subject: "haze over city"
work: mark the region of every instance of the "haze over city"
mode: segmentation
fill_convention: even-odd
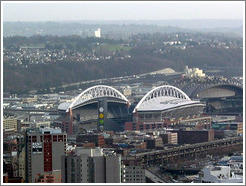
[[[49,2],[51,3],[43,2],[27,2],[23,3],[3,2],[3,21],[58,21],[91,20],[98,20],[102,21],[111,20],[157,20],[180,19],[244,19],[244,8],[245,10],[244,2],[213,2],[209,1],[199,2],[154,2],[149,2]]]

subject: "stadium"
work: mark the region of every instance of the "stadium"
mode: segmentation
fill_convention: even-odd
[[[145,95],[140,101],[135,108],[133,112],[134,114],[138,116],[138,120],[141,121],[163,121],[164,119],[171,118],[180,118],[180,117],[184,118],[192,116],[199,115],[203,113],[204,105],[199,101],[193,101],[181,90],[175,87],[169,85],[165,85],[163,86],[157,87],[152,90]]]
[[[183,90],[190,98],[194,99],[198,99],[206,104],[206,108],[205,113],[209,115],[218,115],[216,114],[225,115],[239,115],[239,116],[243,114],[243,83],[235,79],[228,78],[218,79],[212,80],[208,78],[203,81],[199,81],[193,82],[185,80],[181,80],[175,83],[175,87]]]
[[[167,85],[163,85],[165,86],[160,86],[153,89],[144,96],[136,106],[133,111],[133,122],[125,122],[125,130],[143,130],[163,128],[167,127],[171,125],[175,125],[179,123],[183,119],[192,119],[196,123],[200,122],[201,119],[204,121],[204,118],[199,118],[203,112],[204,108],[204,104],[199,101],[192,100],[181,90],[173,86]]]
[[[88,88],[79,95],[69,102],[62,103],[57,107],[61,117],[54,123],[54,126],[59,127],[64,131],[71,135],[76,134],[82,130],[98,130],[99,112],[100,103],[102,103],[105,117],[104,130],[121,131],[129,129],[129,125],[132,130],[137,129],[142,130],[140,129],[162,128],[166,126],[168,122],[179,120],[199,117],[203,112],[204,108],[204,104],[196,100],[192,100],[181,90],[173,86],[167,85],[160,86],[153,89],[144,96],[138,103],[130,115],[129,112],[130,103],[124,95],[112,87],[103,85],[99,85]],[[132,114],[134,118],[131,118]]]
[[[117,90],[112,87],[103,85],[98,85],[89,88],[84,91],[70,102],[66,102],[62,103],[58,106],[58,110],[60,114],[60,118],[53,124],[57,127],[61,127],[62,129],[70,134],[74,134],[79,133],[80,129],[87,130],[96,130],[98,126],[97,126],[99,114],[99,102],[104,102],[103,107],[105,118],[104,116],[105,122],[104,129],[107,130],[119,131],[123,130],[124,122],[129,119],[129,115],[128,110],[130,103],[124,95]]]

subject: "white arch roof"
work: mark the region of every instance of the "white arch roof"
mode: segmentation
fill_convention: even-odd
[[[153,89],[144,96],[137,105],[133,111],[134,114],[136,111],[155,110],[159,110],[171,108],[175,106],[181,106],[189,104],[198,103],[200,102],[198,101],[191,101],[191,99],[181,90],[173,86],[167,85],[162,85],[164,86],[160,86]]]
[[[76,106],[84,103],[92,99],[104,97],[107,97],[118,98],[125,101],[129,104],[131,104],[130,103],[126,97],[120,92],[114,88],[109,86],[103,85],[98,85],[91,87],[85,90],[74,99],[69,105],[65,105],[68,106],[66,112],[68,112],[70,108],[72,108]]]

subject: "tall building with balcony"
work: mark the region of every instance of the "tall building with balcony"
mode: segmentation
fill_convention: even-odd
[[[26,183],[33,183],[39,179],[41,175],[48,175],[59,172],[61,169],[61,156],[66,154],[66,147],[67,135],[62,132],[60,128],[35,128],[33,129],[27,129],[25,138],[26,142],[25,155],[26,153]],[[56,182],[60,182],[57,179]]]

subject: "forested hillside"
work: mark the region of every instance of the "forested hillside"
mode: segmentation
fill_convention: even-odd
[[[176,71],[183,71],[185,66],[196,67],[202,68],[204,71],[214,69],[220,70],[224,76],[242,76],[243,72],[243,59],[242,38],[230,38],[221,36],[202,34],[197,34],[177,33],[165,35],[156,33],[157,34],[138,34],[128,40],[117,40],[98,38],[82,38],[75,36],[55,37],[57,36],[10,37],[4,38],[4,48],[3,81],[4,91],[16,93],[24,93],[31,90],[37,90],[44,89],[74,82],[113,77],[141,74],[165,68],[172,68]]]

